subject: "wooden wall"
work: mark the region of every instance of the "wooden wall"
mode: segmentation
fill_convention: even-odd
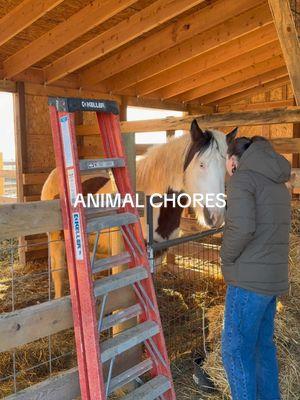
[[[220,107],[219,111],[221,112],[237,110],[244,110],[248,108],[255,109],[255,107],[262,108],[267,103],[269,108],[271,106],[277,107],[281,107],[285,105],[293,105],[294,101],[293,95],[290,84],[288,84],[264,93],[259,94],[231,105]],[[274,125],[250,126],[240,127],[239,132],[239,136],[251,136],[260,135],[266,137],[267,139],[288,138],[296,137],[295,128],[294,124],[276,124]],[[291,163],[295,159],[294,155],[288,154],[283,154]],[[225,127],[224,131],[229,131]],[[294,163],[294,167],[299,166]]]

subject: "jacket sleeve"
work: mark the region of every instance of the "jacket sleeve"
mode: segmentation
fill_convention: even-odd
[[[237,171],[230,179],[227,192],[227,209],[225,221],[225,227],[220,255],[223,266],[224,265],[232,263],[240,256],[246,246],[252,238],[256,228],[255,217],[255,186],[251,178],[248,173],[241,171]]]

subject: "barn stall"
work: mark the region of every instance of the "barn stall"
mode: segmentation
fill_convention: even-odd
[[[59,200],[39,201],[42,187],[50,172],[55,166],[47,101],[47,96],[60,96],[111,99],[119,102],[121,110],[121,126],[133,178],[135,174],[135,158],[145,152],[147,145],[135,145],[135,133],[165,131],[170,137],[178,130],[188,131],[192,120],[196,118],[202,128],[218,128],[226,132],[233,126],[240,126],[240,134],[250,136],[259,134],[271,139],[276,149],[292,162],[295,174],[291,186],[295,199],[293,238],[297,248],[298,224],[299,164],[300,140],[299,79],[298,75],[299,45],[295,28],[287,1],[206,1],[146,1],[98,2],[65,0],[33,2],[27,1],[0,2],[3,28],[1,43],[1,90],[13,93],[15,105],[18,203],[0,205],[1,236],[1,303],[0,335],[1,339],[0,385],[2,397],[27,398],[72,399],[79,395],[70,298],[66,296],[54,301],[53,285],[48,257],[48,239],[44,233],[62,228]],[[187,236],[178,242],[166,242],[167,255],[156,260],[154,277],[178,398],[197,398],[199,393],[191,378],[194,359],[207,353],[213,345],[207,343],[219,337],[220,325],[210,329],[210,320],[221,321],[221,308],[224,298],[224,284],[221,278],[218,257],[221,236],[218,232],[201,232],[191,213],[182,218],[181,229]],[[100,157],[103,153],[92,114],[77,115],[77,133],[80,158]],[[281,340],[291,357],[292,370],[284,382],[286,399],[296,399],[299,394],[297,368],[300,356],[293,353],[298,340],[294,323]],[[126,110],[131,106],[182,111],[183,117],[144,121],[126,121]],[[283,309],[282,326],[299,318],[297,301],[292,301]],[[205,367],[210,375],[217,365],[221,374],[217,352],[212,351]],[[299,6],[294,0],[291,4],[297,27]],[[106,310],[108,314],[121,304],[109,304]],[[297,278],[293,279],[293,293],[299,288]],[[121,372],[126,362],[120,359],[118,367]],[[299,256],[293,247],[293,260]],[[214,382],[220,381],[218,374]]]

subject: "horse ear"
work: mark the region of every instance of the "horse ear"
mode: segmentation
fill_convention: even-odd
[[[226,134],[226,140],[227,144],[231,143],[235,138],[236,134],[237,136],[238,131],[238,127],[234,128],[233,130]]]
[[[191,130],[190,128],[191,137],[193,142],[199,142],[204,141],[204,142],[210,139],[210,137],[207,133],[202,131],[197,122],[196,119],[194,119],[191,124]]]

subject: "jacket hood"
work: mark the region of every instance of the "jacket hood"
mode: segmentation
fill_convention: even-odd
[[[261,174],[273,181],[277,183],[282,183],[287,182],[290,178],[291,170],[291,166],[289,162],[281,155],[276,152],[268,141],[257,141],[252,143],[242,156],[239,163],[238,170],[248,170],[256,172]]]

